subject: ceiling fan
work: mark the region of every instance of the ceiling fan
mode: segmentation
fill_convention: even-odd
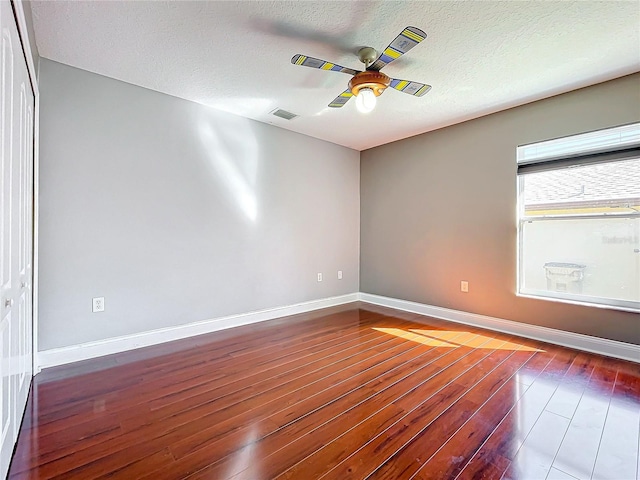
[[[379,71],[385,66],[406,53],[426,38],[426,33],[416,27],[406,27],[387,47],[380,55],[372,47],[363,47],[358,52],[358,56],[361,62],[365,64],[365,72],[348,68],[333,63],[299,54],[294,55],[290,61],[295,65],[300,65],[323,70],[336,71],[349,74],[353,76],[349,82],[348,88],[330,103],[328,107],[339,108],[344,106],[351,97],[356,96],[356,106],[360,112],[367,113],[373,110],[376,104],[376,97],[380,96],[387,87],[391,87],[404,93],[420,97],[426,94],[432,87],[422,83],[391,78]]]

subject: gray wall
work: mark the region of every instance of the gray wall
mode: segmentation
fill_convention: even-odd
[[[359,152],[70,67],[41,58],[40,75],[41,108],[40,169],[40,251],[39,344],[43,350],[223,316],[355,292],[359,289]],[[104,295],[106,312],[91,314],[91,298]],[[317,283],[316,272],[324,273],[324,282]],[[344,271],[344,280],[337,280],[338,269]]]
[[[516,171],[515,150],[518,145],[627,123],[640,121],[640,73],[611,81],[361,152],[361,291],[596,336],[640,344],[640,316],[632,313],[564,304],[516,297]],[[460,293],[460,280],[470,281],[470,293]]]

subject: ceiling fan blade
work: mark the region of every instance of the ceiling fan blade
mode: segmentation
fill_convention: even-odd
[[[328,106],[334,108],[339,108],[345,105],[348,101],[353,95],[350,89],[348,89],[343,92],[331,102]]]
[[[378,71],[385,66],[406,53],[427,37],[426,33],[415,27],[406,27],[389,45],[367,69],[370,70]]]
[[[319,59],[298,54],[296,54],[291,58],[291,63],[295,65],[300,65],[318,69],[334,71],[355,75],[360,72],[356,70],[348,68],[329,62]]]
[[[431,90],[432,86],[416,82],[405,80],[395,79],[391,79],[390,87],[402,92],[419,97],[424,95]]]

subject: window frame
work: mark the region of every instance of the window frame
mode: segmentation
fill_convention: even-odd
[[[524,281],[524,228],[527,223],[585,219],[631,219],[640,218],[640,211],[636,212],[608,214],[569,214],[534,216],[526,217],[524,197],[524,176],[530,173],[555,170],[598,163],[611,163],[622,160],[640,157],[640,123],[633,123],[616,127],[612,127],[585,133],[525,145],[517,146],[517,172],[516,177],[517,199],[517,253],[516,296],[521,297],[609,309],[640,313],[640,301],[626,300],[588,295],[527,288],[523,285]],[[554,155],[552,150],[547,154],[540,155],[535,159],[523,158],[522,149],[534,150],[538,145],[555,143],[561,145],[563,141],[573,142],[580,137],[593,136],[600,132],[604,133],[624,128],[635,130],[635,137],[617,145],[608,145],[604,148],[597,149],[584,152],[576,151],[565,152],[561,155]]]

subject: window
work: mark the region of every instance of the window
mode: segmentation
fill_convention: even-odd
[[[640,311],[640,123],[517,147],[518,171],[518,295],[617,308],[623,310]]]

